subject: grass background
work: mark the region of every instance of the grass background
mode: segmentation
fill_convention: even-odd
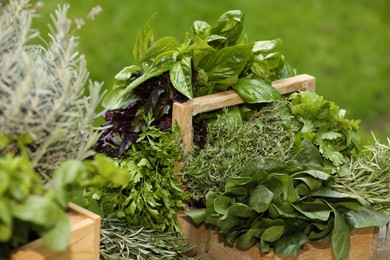
[[[86,54],[92,79],[105,82],[105,87],[110,89],[113,82],[113,76],[124,67],[135,63],[132,53],[133,44],[142,27],[151,15],[158,11],[154,27],[155,39],[170,35],[182,40],[185,32],[189,31],[194,20],[203,20],[213,24],[223,12],[233,9],[241,9],[245,14],[244,31],[250,40],[262,40],[283,38],[283,45],[278,49],[284,54],[291,65],[300,73],[311,74],[317,78],[317,93],[347,110],[347,117],[361,120],[362,136],[369,140],[371,130],[382,142],[390,133],[390,17],[387,13],[390,9],[390,0],[295,0],[281,0],[277,1],[269,0],[256,1],[252,0],[167,0],[163,1],[139,0],[110,1],[105,0],[47,0],[44,7],[37,12],[41,16],[35,20],[34,26],[42,31],[42,36],[46,37],[48,30],[46,25],[49,21],[49,16],[58,4],[70,3],[70,18],[84,18],[86,25],[74,33],[80,37],[80,51]],[[104,10],[92,20],[85,19],[92,7],[99,4]]]

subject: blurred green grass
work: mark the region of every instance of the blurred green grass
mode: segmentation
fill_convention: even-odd
[[[114,75],[125,66],[135,63],[132,53],[133,44],[141,28],[152,14],[158,12],[154,26],[155,38],[171,35],[182,40],[185,32],[189,31],[194,20],[203,20],[213,24],[221,14],[228,10],[239,9],[245,13],[244,31],[250,40],[263,40],[277,38],[282,38],[284,43],[279,49],[286,56],[289,63],[301,73],[311,74],[317,78],[317,93],[334,102],[342,108],[346,109],[348,118],[361,119],[362,136],[366,139],[371,139],[371,130],[381,140],[390,135],[390,41],[390,1],[384,0],[299,0],[295,1],[287,0],[274,1],[270,0],[255,1],[251,0],[168,0],[164,1],[140,0],[112,1],[102,0],[47,0],[43,9],[38,12],[42,17],[35,20],[34,26],[42,30],[44,38],[47,32],[48,13],[52,12],[58,4],[70,3],[70,18],[85,18],[93,6],[99,5],[104,9],[93,21],[86,19],[86,25],[75,33],[80,36],[80,51],[86,54],[92,79],[105,82],[105,87],[111,88]]]

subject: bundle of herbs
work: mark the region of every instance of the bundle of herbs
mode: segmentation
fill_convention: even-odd
[[[173,102],[182,102],[192,98],[226,90],[231,87],[248,103],[270,102],[279,99],[280,95],[271,85],[272,80],[283,78],[295,75],[295,70],[291,68],[282,54],[273,50],[281,43],[281,39],[249,42],[246,36],[241,36],[243,28],[244,14],[238,10],[232,10],[221,15],[215,24],[211,25],[204,21],[195,21],[190,32],[185,33],[185,39],[182,43],[174,37],[166,36],[154,41],[152,27],[154,15],[146,24],[136,41],[133,52],[134,57],[138,60],[138,64],[129,66],[120,71],[115,77],[115,82],[113,88],[106,96],[103,101],[103,105],[108,109],[105,116],[107,122],[112,128],[104,132],[100,140],[98,150],[119,158],[131,145],[145,123],[144,118],[146,114],[152,111],[155,124],[162,130],[169,129],[172,124],[171,108]]]
[[[132,225],[147,227],[160,232],[179,230],[175,213],[183,206],[182,200],[186,197],[179,183],[180,175],[173,175],[179,171],[177,163],[180,159],[181,147],[175,139],[179,132],[172,124],[172,103],[186,101],[195,97],[226,90],[231,86],[246,100],[251,103],[268,102],[279,99],[280,95],[271,85],[272,80],[294,75],[295,71],[289,66],[282,54],[273,50],[281,43],[280,39],[263,41],[249,42],[241,34],[243,27],[243,13],[236,9],[223,14],[213,26],[203,21],[195,21],[190,32],[186,33],[184,43],[171,36],[163,37],[155,41],[153,37],[152,25],[154,16],[149,20],[139,35],[133,50],[134,57],[138,60],[138,64],[129,66],[120,71],[115,77],[114,87],[103,100],[103,105],[108,109],[105,113],[105,130],[99,140],[96,150],[115,158],[116,164],[130,173],[131,181],[125,186],[114,186],[88,190],[86,197],[96,205],[105,216],[113,216]]]
[[[171,259],[200,259],[197,257],[192,257],[188,256],[192,248],[185,239],[180,237],[175,233],[163,233],[143,227],[137,227],[129,226],[128,223],[114,219],[103,219],[101,227],[101,240],[100,251],[101,259],[107,260],[128,259],[148,260]]]
[[[85,196],[89,201],[97,206],[96,210],[106,217],[112,216],[133,226],[138,226],[147,227],[160,232],[173,231],[179,231],[180,229],[176,215],[177,210],[183,206],[183,202],[185,195],[179,181],[179,177],[173,174],[179,171],[177,163],[181,155],[181,147],[178,143],[179,132],[177,128],[172,129],[172,131],[162,131],[152,125],[153,119],[150,112],[149,116],[145,119],[146,125],[141,127],[141,131],[129,150],[128,150],[119,158],[113,158],[115,164],[128,173],[129,177],[129,181],[124,185],[108,185],[101,187],[88,189]]]
[[[386,144],[380,142],[374,138],[374,144],[366,145],[358,158],[356,158],[349,162],[351,175],[336,178],[336,180],[333,186],[335,190],[346,192],[346,193],[358,195],[363,197],[371,204],[374,209],[382,211],[390,217],[390,139],[387,139],[388,143]]]
[[[297,126],[290,124],[288,128],[284,123],[291,120],[292,116],[289,112],[285,101],[276,101],[275,103],[261,107],[258,111],[253,110],[249,113],[249,117],[246,121],[241,116],[241,112],[248,110],[248,107],[232,107],[219,114],[216,119],[210,121],[207,125],[207,142],[203,147],[195,145],[188,155],[183,157],[183,181],[189,192],[191,197],[191,204],[198,205],[205,205],[205,199],[208,191],[213,191],[219,194],[223,192],[226,182],[229,177],[237,176],[243,167],[252,159],[258,156],[282,160],[283,161],[288,160],[293,155],[295,142],[294,135],[299,130]]]
[[[230,177],[227,181],[224,192],[220,194],[209,192],[206,196],[206,208],[187,211],[186,214],[193,218],[196,223],[205,223],[217,229],[223,236],[225,242],[243,249],[247,249],[258,243],[261,252],[267,253],[272,247],[276,253],[291,256],[297,255],[301,247],[308,242],[323,244],[331,241],[334,254],[337,259],[345,259],[349,256],[350,230],[370,226],[383,226],[389,223],[389,217],[381,211],[377,211],[369,208],[370,204],[361,196],[336,191],[332,187],[335,178],[323,167],[323,158],[314,145],[305,138],[301,143],[299,151],[288,161],[281,161],[260,156],[249,161],[237,177]]]
[[[332,102],[327,100],[313,92],[298,92],[267,105],[245,105],[238,107],[229,108],[228,113],[220,115],[217,119],[210,120],[210,115],[199,115],[194,121],[209,118],[206,127],[207,136],[205,143],[193,147],[189,154],[184,157],[183,179],[195,204],[199,202],[204,203],[206,194],[209,190],[214,191],[218,194],[222,192],[228,178],[237,176],[243,166],[250,160],[258,156],[262,156],[283,161],[288,160],[299,147],[301,142],[306,139],[318,148],[324,160],[324,166],[333,174],[341,176],[347,176],[351,174],[346,164],[350,157],[355,158],[359,153],[358,121],[345,118],[345,112]]]

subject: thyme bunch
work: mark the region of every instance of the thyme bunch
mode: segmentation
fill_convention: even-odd
[[[150,260],[169,259],[198,259],[198,258],[187,256],[187,255],[193,247],[187,243],[186,239],[179,237],[174,233],[163,233],[142,227],[132,227],[128,225],[128,223],[113,219],[103,219],[101,227],[101,236],[100,251],[101,259],[107,260],[130,259],[136,259],[141,260],[146,259]]]
[[[223,192],[226,181],[230,177],[237,176],[241,169],[252,159],[259,156],[281,160],[287,160],[291,157],[294,147],[294,134],[297,129],[292,126],[286,127],[285,122],[290,122],[292,117],[287,108],[285,101],[279,101],[261,108],[248,120],[240,124],[235,122],[224,120],[225,114],[220,115],[213,124],[207,124],[207,143],[204,148],[193,147],[188,156],[184,158],[183,179],[191,194],[191,199],[195,202],[205,203],[205,198],[208,191],[213,191],[219,193]]]
[[[365,149],[362,151],[361,156],[350,162],[350,170],[352,174],[348,176],[336,178],[334,186],[336,190],[347,192],[361,196],[371,203],[371,207],[376,210],[382,211],[390,217],[390,139],[387,140],[388,144],[381,143],[374,137],[375,143],[365,146]]]

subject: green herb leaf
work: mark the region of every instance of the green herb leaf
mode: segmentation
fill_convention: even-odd
[[[224,46],[226,43],[226,46],[231,46],[235,44],[240,37],[243,27],[243,23],[244,17],[243,13],[239,10],[231,10],[221,15],[216,24],[211,29],[211,34],[220,35],[225,37],[227,41],[218,42],[218,46]]]
[[[389,222],[389,216],[385,214],[385,213],[381,211],[373,210],[367,208],[363,208],[362,210],[355,212],[357,211],[349,211],[343,214],[343,216],[349,225],[353,227],[354,229],[357,228],[362,228],[372,226],[377,226],[382,227],[388,224]]]
[[[253,48],[252,52],[255,54],[263,53],[271,51],[281,44],[282,43],[282,39],[278,38],[273,40],[257,41],[255,42]]]
[[[329,204],[328,205],[333,209],[334,217],[334,226],[332,234],[332,245],[334,254],[336,258],[341,260],[343,259],[347,259],[349,255],[350,241],[350,231],[347,224],[345,220],[339,212]]]
[[[170,71],[170,79],[175,89],[190,99],[194,98],[193,97],[192,88],[192,84],[191,80],[192,76],[191,63],[191,58],[189,57],[184,57],[184,58],[178,61],[173,65],[171,70]]]
[[[244,68],[248,61],[253,47],[253,43],[250,44],[234,46],[224,48],[213,52],[207,55],[200,60],[198,65],[198,69],[202,69],[207,72],[209,81],[213,81],[216,82],[228,79],[239,75]]]
[[[287,256],[296,256],[301,248],[305,244],[309,241],[308,237],[304,234],[300,232],[297,233],[292,235],[286,236],[281,237],[280,239],[275,242],[275,253],[277,254],[281,254]]]
[[[280,99],[281,97],[280,93],[274,88],[273,88],[271,84],[259,78],[240,78],[236,84],[232,86],[239,96],[247,103],[266,103],[275,101]]]
[[[135,44],[133,48],[133,56],[139,61],[141,60],[149,47],[152,44],[153,40],[153,34],[152,27],[156,13],[154,15],[150,17],[144,26],[137,38]]]

